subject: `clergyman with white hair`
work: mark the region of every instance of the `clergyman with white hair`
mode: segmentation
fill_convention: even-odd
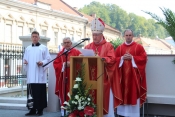
[[[69,96],[68,98],[67,93],[69,92],[70,86],[70,56],[78,56],[82,53],[80,51],[74,48],[70,50],[67,54],[67,66],[66,66],[65,61],[66,63],[66,55],[63,55],[55,60],[53,63],[55,71],[56,79],[55,94],[59,97],[61,104],[61,106],[64,106],[64,101],[67,101],[69,100]],[[59,52],[57,56],[59,56],[72,47],[72,42],[70,38],[71,37],[65,37],[63,40],[63,49]],[[66,88],[66,100],[64,98],[64,88],[65,82],[64,82],[66,75],[66,71],[67,69],[67,78],[66,83],[67,81]],[[63,109],[61,110],[62,116],[64,116],[64,111]],[[65,67],[67,67],[66,70]]]

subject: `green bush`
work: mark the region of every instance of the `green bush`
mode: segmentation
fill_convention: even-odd
[[[124,42],[124,40],[120,38],[118,38],[109,42],[113,45],[114,49],[115,49]]]

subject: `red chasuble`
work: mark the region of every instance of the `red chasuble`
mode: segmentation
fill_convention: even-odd
[[[58,95],[59,99],[60,98],[62,106],[64,102],[64,80],[66,73],[65,75],[66,68],[64,72],[61,72],[62,68],[64,62],[66,62],[66,58],[65,55],[60,56],[62,57],[56,59],[53,63],[55,70],[56,79],[55,94]],[[69,97],[67,95],[68,91],[69,93],[70,85],[70,69],[68,66],[67,71],[67,76],[68,78],[66,88],[66,101],[70,100],[69,99]],[[69,51],[68,54],[67,61],[70,61],[70,56],[78,56],[82,53],[80,51],[76,49],[73,49]],[[65,49],[64,49],[60,52],[59,52],[57,56],[58,56],[63,53]]]
[[[121,105],[136,105],[138,97],[139,99],[140,97],[140,105],[141,105],[145,102],[146,98],[147,87],[146,86],[146,75],[145,71],[147,59],[147,57],[146,53],[144,49],[141,45],[136,43],[137,42],[132,42],[132,44],[128,45],[127,45],[124,43],[117,48],[115,53],[117,62],[116,74],[116,79],[118,83],[117,85],[119,85],[121,89],[121,94],[118,95],[122,96],[122,99],[123,101]],[[121,58],[125,53],[130,53],[133,57],[137,68],[133,68],[131,60],[124,60],[124,61],[121,67],[119,69],[119,65]]]
[[[121,100],[119,100],[116,94],[116,88],[112,87],[114,84],[113,85],[114,76],[114,74],[113,76],[116,67],[115,63],[116,63],[115,55],[114,53],[114,49],[112,45],[104,39],[103,38],[102,42],[101,42],[98,44],[93,43],[93,42],[86,46],[85,49],[93,49],[96,54],[102,58],[105,58],[106,62],[105,63],[104,72],[105,70],[104,77],[104,91],[103,96],[104,94],[103,99],[103,114],[107,114],[108,112],[109,103],[110,87],[112,88],[113,93],[115,102],[119,102],[117,103],[115,103],[115,107],[121,103]],[[97,71],[95,66],[89,66],[91,67],[95,67],[93,68],[94,70],[92,71],[96,72]],[[97,79],[93,79],[95,78],[91,76],[90,78],[91,80],[95,80]],[[98,76],[94,77],[97,78],[97,77]],[[94,74],[93,72],[92,74]]]

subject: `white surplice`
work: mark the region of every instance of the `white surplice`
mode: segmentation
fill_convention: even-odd
[[[140,99],[137,99],[137,104],[135,105],[119,105],[117,108],[117,114],[125,117],[140,117]]]
[[[48,65],[44,67],[43,66],[39,66],[38,67],[37,62],[42,61],[43,63],[43,65],[47,63],[51,60],[51,57],[49,53],[48,48],[44,45],[40,44],[42,45],[37,46],[33,46],[31,45],[26,48],[25,51],[23,60],[25,60],[29,63],[25,66],[25,70],[27,71],[27,84],[32,83],[46,83],[47,81],[46,72],[47,67],[48,69]]]
[[[115,117],[114,112],[114,99],[113,94],[111,89],[110,87],[110,92],[109,105],[108,114],[102,116],[105,117]]]
[[[140,117],[140,105],[139,107],[140,103],[140,99],[137,99],[137,104],[135,105],[119,105],[117,108],[117,114],[125,117]],[[132,66],[133,67],[137,68],[137,66],[135,62],[133,56],[131,60]],[[124,61],[123,58],[124,57],[121,57],[119,67],[121,67],[122,66]],[[125,42],[126,45],[130,45],[133,41],[129,44],[128,44]]]

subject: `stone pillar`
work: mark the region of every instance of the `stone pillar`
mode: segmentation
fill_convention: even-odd
[[[55,71],[53,66],[53,62],[52,62],[49,67],[48,76],[48,104],[46,110],[46,111],[51,112],[56,112],[60,111],[60,106],[59,99],[57,95],[55,95],[55,86],[56,80]],[[57,55],[58,54],[51,54],[51,58],[54,59]]]

